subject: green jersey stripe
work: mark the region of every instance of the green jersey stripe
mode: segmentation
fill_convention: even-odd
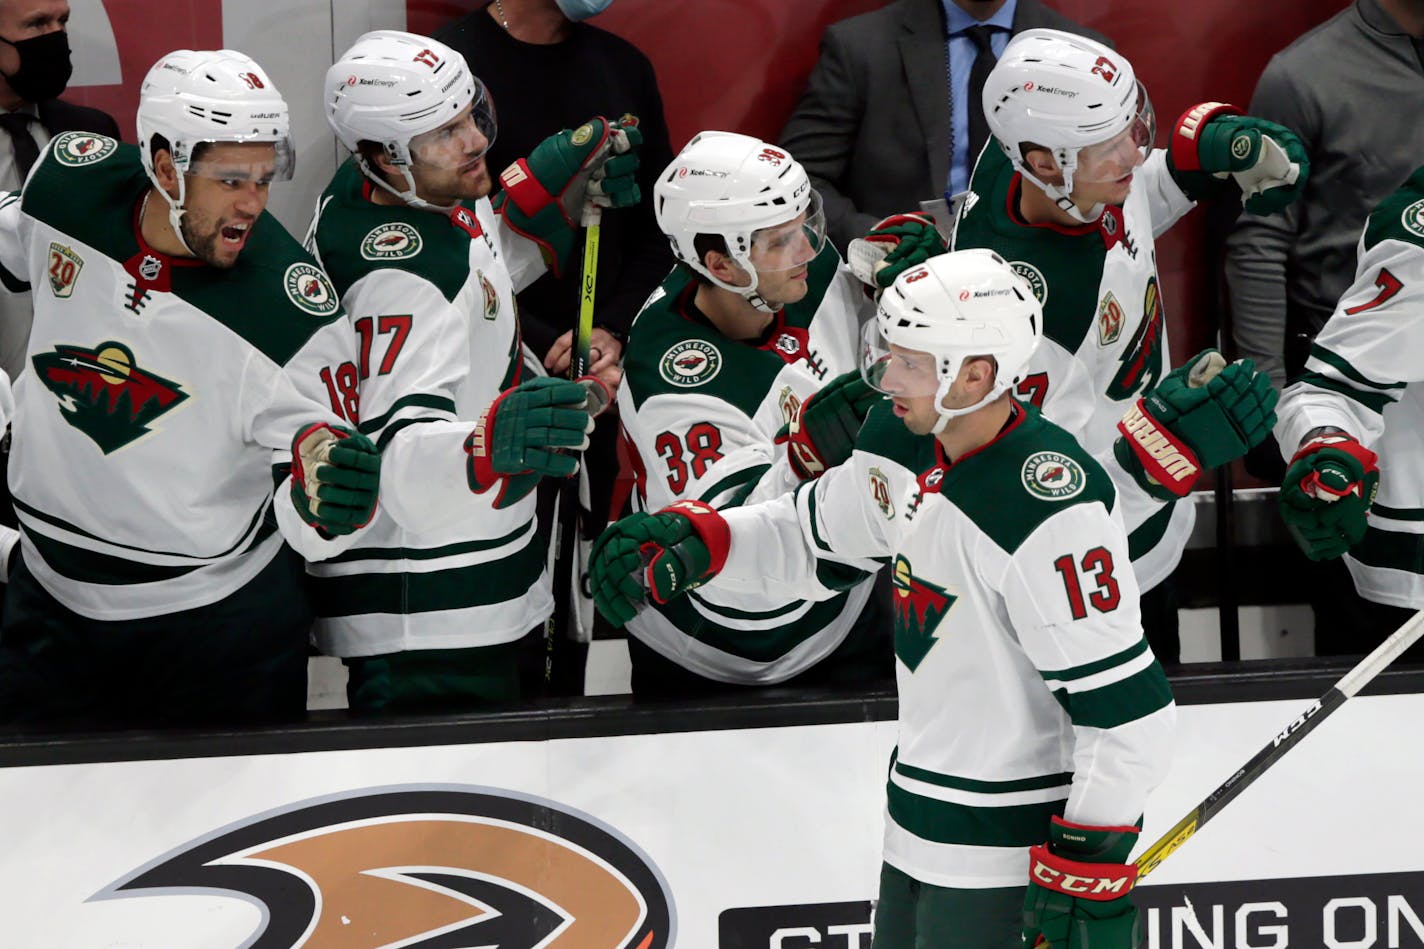
[[[156,565],[100,553],[56,540],[36,531],[27,531],[27,535],[47,565],[57,573],[76,582],[107,585],[125,585],[162,582],[178,578],[211,565],[207,563],[178,566]],[[264,521],[251,541],[241,553],[247,553],[276,531],[275,521]]]
[[[1367,387],[1380,390],[1388,390],[1403,389],[1407,384],[1403,382],[1385,383],[1372,380],[1361,373],[1343,357],[1317,343],[1312,343],[1310,353],[1311,357],[1318,359],[1335,369],[1352,382]]]
[[[1139,656],[1149,649],[1146,639],[1139,639],[1135,644],[1117,653],[1099,660],[1060,670],[1040,670],[1041,677],[1046,680],[1072,681],[1096,674],[1121,665]]]
[[[937,843],[992,847],[1027,847],[1042,843],[1047,835],[1052,817],[1064,815],[1068,789],[1061,800],[999,807],[978,807],[948,802],[916,795],[891,782],[887,786],[889,815],[895,823],[917,837]]]
[[[511,543],[530,530],[532,519],[500,538],[457,543],[431,548],[387,547],[378,548],[370,547],[355,548],[328,559],[322,563],[359,562],[369,560],[432,560],[495,549]]]
[[[666,604],[654,604],[654,608],[684,634],[721,651],[754,662],[771,662],[781,657],[797,645],[817,634],[835,621],[845,608],[848,594],[843,593],[826,600],[812,603],[809,609],[797,619],[766,629],[748,629],[734,620],[728,624],[719,623],[700,612],[685,598],[678,598]],[[760,616],[756,614],[742,614],[749,618],[775,618],[775,614]],[[801,606],[798,601],[792,608]],[[718,608],[719,614],[726,608]]]
[[[131,551],[138,555],[148,555],[179,558],[196,562],[192,566],[200,567],[225,559],[242,549],[249,549],[276,529],[272,520],[264,521],[270,510],[270,505],[266,504],[256,513],[235,543],[229,548],[214,555],[198,556],[154,550],[122,544],[89,532],[58,517],[41,511],[15,498],[13,502],[17,511],[63,531],[94,540],[109,547]],[[274,476],[279,468],[285,471],[289,466],[273,466]],[[91,552],[67,545],[79,553]],[[184,565],[180,569],[186,572],[190,567]],[[261,532],[254,540],[253,531]],[[30,530],[30,535],[36,535],[36,531]]]
[[[1405,571],[1416,574],[1424,574],[1424,535],[1385,530],[1372,525],[1367,528],[1364,539],[1350,550],[1350,554],[1359,562],[1368,566]]]
[[[792,601],[776,609],[768,611],[747,611],[719,605],[708,601],[694,590],[689,592],[688,596],[701,605],[703,609],[731,620],[743,619],[760,620],[772,619],[792,613],[803,606],[803,601]]]
[[[942,774],[895,761],[894,770],[905,777],[940,787],[969,792],[988,794],[1002,794],[1049,789],[1061,787],[1067,790],[1072,782],[1072,774],[1067,772],[1009,781],[985,781]]]
[[[1129,558],[1134,561],[1138,560],[1155,549],[1168,530],[1177,501],[1174,500],[1166,504],[1159,510],[1144,521],[1130,533],[1128,538]]]
[[[1393,402],[1395,398],[1381,392],[1365,392],[1346,383],[1310,370],[1301,375],[1298,382],[1340,394],[1362,405],[1376,414],[1382,414],[1385,408]]]
[[[312,588],[318,616],[331,617],[377,613],[415,613],[492,605],[516,598],[536,582],[545,568],[545,548],[532,537],[530,542],[517,552],[495,561],[430,572],[409,572],[390,574],[367,573],[345,576],[313,578]]]
[[[1387,518],[1404,521],[1424,521],[1424,508],[1396,508],[1376,503],[1371,508],[1371,512]]]
[[[369,435],[380,430],[389,423],[392,417],[403,409],[411,407],[421,407],[434,409],[446,412],[453,416],[457,415],[455,403],[447,397],[420,393],[416,393],[398,398],[387,411],[381,415],[361,422],[357,429],[363,434]]]
[[[770,468],[770,464],[761,464],[740,470],[720,480],[701,495],[699,499],[705,503],[712,503],[717,496],[730,489],[754,483]],[[722,506],[735,506],[745,499],[746,493],[738,492],[739,496],[734,496],[735,503]]]
[[[1076,693],[1063,689],[1054,690],[1054,696],[1069,715],[1075,725],[1105,729],[1114,728],[1145,717],[1172,703],[1170,689],[1157,660],[1153,659],[1150,665],[1132,676],[1096,689]]]
[[[418,418],[403,418],[385,427],[381,432],[375,443],[377,451],[383,451],[394,437],[405,428],[417,424],[432,422],[439,419],[425,417]]]
[[[832,548],[821,535],[817,520],[817,501],[814,487],[816,482],[810,481],[804,483],[796,489],[798,493],[806,489],[808,509],[808,518],[814,542],[823,551],[832,553]]]

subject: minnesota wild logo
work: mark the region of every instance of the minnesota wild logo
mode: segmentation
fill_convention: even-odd
[[[914,576],[908,559],[901,555],[896,557],[892,573],[892,601],[895,651],[897,656],[913,673],[937,641],[933,632],[958,597],[941,587],[922,581]]]
[[[360,254],[364,259],[374,261],[401,259],[415,256],[421,251],[422,243],[419,233],[414,227],[400,222],[392,222],[372,229],[365,237],[360,246]]]
[[[1424,236],[1424,199],[1413,203],[1405,208],[1401,215],[1401,224],[1409,231],[1416,235]]]
[[[1158,381],[1162,370],[1163,309],[1156,276],[1148,277],[1144,295],[1142,318],[1135,333],[1122,352],[1119,369],[1105,393],[1115,401],[1125,400],[1150,389]]]
[[[63,164],[73,167],[78,167],[101,161],[115,152],[118,148],[118,144],[113,138],[84,132],[68,132],[58,137],[52,145],[55,157]]]
[[[133,352],[121,343],[108,341],[92,349],[62,344],[53,351],[36,355],[32,359],[37,378],[58,398],[60,411],[67,422],[93,439],[106,455],[149,433],[149,424],[189,398],[176,383],[138,368]]]

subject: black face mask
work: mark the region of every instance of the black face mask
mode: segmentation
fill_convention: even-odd
[[[19,70],[4,76],[15,93],[27,102],[39,102],[55,98],[64,91],[72,74],[71,53],[66,30],[57,30],[24,40],[13,41],[0,37],[0,41],[13,46],[19,55]]]

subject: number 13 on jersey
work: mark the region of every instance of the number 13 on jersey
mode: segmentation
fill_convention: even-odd
[[[1114,565],[1111,552],[1101,546],[1089,551],[1078,560],[1071,554],[1065,554],[1054,560],[1053,565],[1062,577],[1073,620],[1086,619],[1089,605],[1099,613],[1108,613],[1116,609],[1121,599],[1118,583],[1113,576]],[[1089,592],[1085,601],[1082,576],[1096,583],[1096,588]]]

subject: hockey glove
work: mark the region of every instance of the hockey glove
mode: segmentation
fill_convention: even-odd
[[[1317,437],[1301,447],[1293,457],[1282,482],[1279,498],[1281,516],[1293,538],[1309,558],[1317,561],[1339,557],[1364,538],[1367,525],[1366,516],[1374,500],[1379,481],[1376,454],[1345,433],[1337,432]]]
[[[512,505],[533,490],[541,476],[568,477],[578,470],[578,460],[574,455],[558,452],[559,448],[585,449],[594,422],[586,407],[589,401],[588,392],[581,383],[541,376],[505,391],[493,401],[465,442],[468,485],[475,494],[500,486],[494,505],[498,510]]]
[[[1208,349],[1168,374],[1152,392],[1137,402],[1117,425],[1122,435],[1113,446],[1118,461],[1148,493],[1165,501],[1187,495],[1203,471],[1239,458],[1268,436],[1275,422],[1274,408],[1279,397],[1266,375],[1256,371],[1250,359],[1228,364],[1218,352]]]
[[[1221,189],[1212,179],[1224,181],[1229,175],[1239,185],[1246,212],[1263,216],[1282,210],[1300,195],[1309,177],[1309,159],[1299,138],[1291,130],[1267,120],[1241,115],[1237,107],[1209,101],[1188,109],[1176,124],[1169,153],[1169,169],[1179,185],[1193,201],[1215,196]]]
[[[621,627],[635,616],[646,595],[657,603],[665,603],[712,579],[724,566],[731,537],[727,523],[714,509],[702,502],[683,500],[653,514],[637,513],[611,524],[596,541],[590,557],[590,577],[595,606],[613,626]]]
[[[890,286],[901,273],[933,257],[947,252],[948,248],[928,214],[914,212],[892,215],[880,221],[862,238],[852,239],[847,250],[847,262],[854,275],[873,290],[881,290]]]
[[[1128,896],[1137,878],[1137,867],[1126,862],[1139,834],[1138,827],[1102,827],[1073,824],[1055,816],[1052,820],[1048,842],[1030,849],[1029,883],[1025,898],[1023,936],[1025,946],[1058,949],[1135,949],[1137,943],[1137,911]]]
[[[572,249],[586,203],[602,207],[625,207],[637,204],[642,197],[635,177],[639,162],[636,150],[643,140],[636,117],[627,114],[612,124],[599,115],[573,130],[564,130],[544,140],[525,158],[514,163],[499,175],[503,190],[493,198],[494,207],[514,230],[538,244],[548,267],[557,277]]]
[[[293,505],[306,523],[331,536],[349,534],[369,523],[375,512],[380,480],[380,455],[374,444],[366,437],[348,428],[315,423],[299,431],[293,440],[290,493]]]
[[[857,369],[838,376],[820,390],[807,398],[793,417],[776,436],[776,444],[786,443],[791,468],[801,480],[810,480],[820,476],[827,469],[844,463],[851,455],[857,435],[869,410],[881,396],[864,381]]]

